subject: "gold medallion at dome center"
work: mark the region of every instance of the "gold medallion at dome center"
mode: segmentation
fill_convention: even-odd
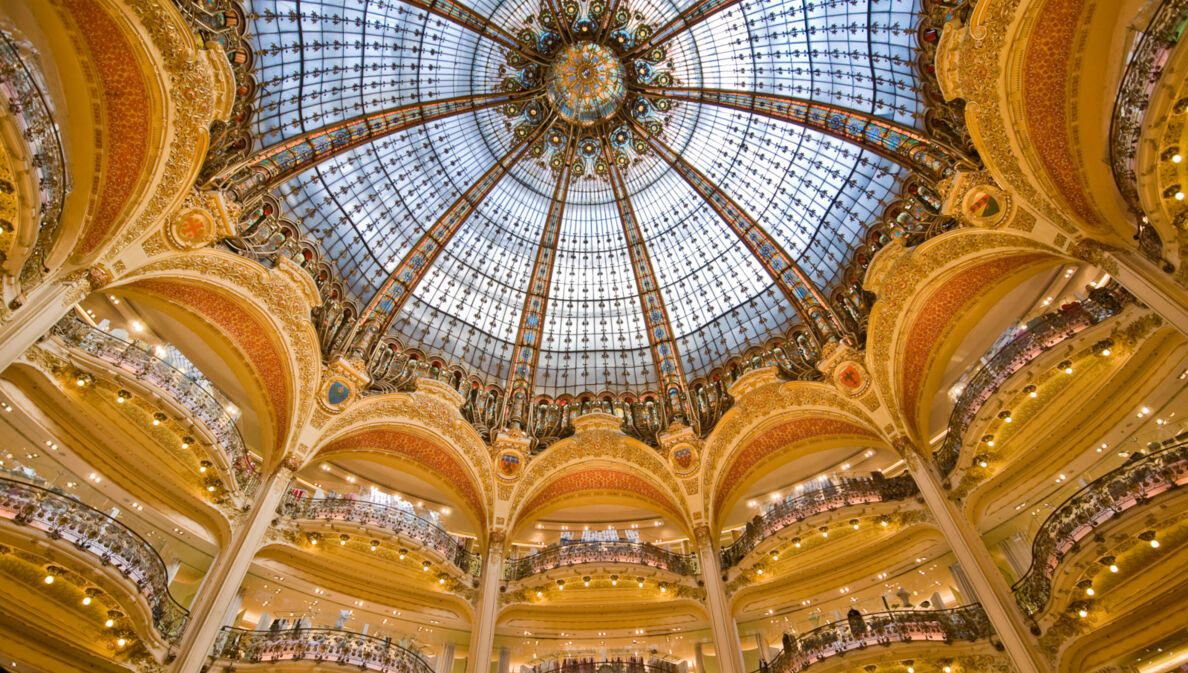
[[[547,94],[560,116],[573,123],[585,126],[607,119],[618,110],[626,94],[625,71],[623,64],[609,49],[593,43],[585,42],[566,47],[550,67],[547,80]]]

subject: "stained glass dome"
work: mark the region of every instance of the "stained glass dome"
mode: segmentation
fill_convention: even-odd
[[[700,377],[729,358],[806,320],[795,292],[828,294],[867,228],[895,197],[910,168],[873,144],[907,143],[923,117],[913,63],[918,0],[442,0],[252,0],[247,7],[259,89],[254,120],[255,148],[290,147],[273,164],[281,178],[266,185],[311,238],[318,242],[373,326],[397,337],[404,346],[440,356],[503,386],[518,366],[538,394],[662,389],[665,376]],[[320,142],[349,146],[338,137],[309,140],[327,128],[350,138],[349,148],[303,164],[298,151],[317,153]]]

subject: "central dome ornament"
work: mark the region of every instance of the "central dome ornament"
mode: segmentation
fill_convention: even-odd
[[[570,122],[584,127],[610,118],[619,110],[627,94],[625,66],[609,48],[590,42],[580,42],[563,48],[549,69],[546,81],[546,90],[550,101],[560,116]]]
[[[501,68],[498,89],[509,94],[530,93],[502,106],[508,129],[516,138],[526,139],[544,124],[545,132],[529,146],[529,154],[555,172],[565,167],[576,176],[608,178],[611,164],[624,168],[651,151],[645,135],[661,135],[674,104],[659,89],[677,84],[664,46],[642,47],[655,32],[641,13],[632,10],[621,0],[611,12],[601,0],[567,0],[557,13],[544,1],[536,15],[528,16],[515,34],[523,49],[505,51],[506,65]]]

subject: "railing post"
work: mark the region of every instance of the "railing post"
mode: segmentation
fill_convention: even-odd
[[[220,550],[192,602],[189,622],[180,642],[179,655],[172,670],[176,673],[201,673],[221,628],[225,616],[234,603],[260,543],[276,515],[277,508],[288,489],[293,470],[288,461],[284,461],[272,474],[258,491],[252,506],[240,524],[233,531],[230,542]]]
[[[481,577],[481,589],[476,614],[476,626],[470,643],[466,669],[466,673],[489,673],[496,621],[500,596],[499,587],[504,571],[504,545],[506,533],[498,529],[490,534]]]
[[[1037,644],[1029,633],[1022,614],[1005,579],[994,563],[979,533],[943,490],[942,482],[937,468],[924,449],[919,448],[907,437],[898,437],[893,444],[904,459],[917,484],[927,506],[971,584],[988,618],[1020,673],[1048,673],[1050,669]]]
[[[718,547],[706,526],[702,525],[695,529],[700,567],[706,593],[706,601],[711,623],[718,666],[720,673],[745,673],[741,645],[736,624],[732,616],[721,573],[720,554]]]

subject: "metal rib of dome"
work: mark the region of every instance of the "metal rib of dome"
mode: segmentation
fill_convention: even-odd
[[[607,390],[661,390],[655,323],[633,254],[647,256],[671,343],[685,377],[693,380],[749,346],[784,333],[800,319],[787,289],[747,242],[655,147],[667,148],[724,195],[823,292],[836,284],[853,247],[895,194],[914,157],[921,109],[913,67],[916,0],[775,0],[768,2],[653,0],[481,0],[429,3],[413,0],[252,0],[248,7],[260,86],[254,126],[261,152],[238,169],[255,188],[274,190],[325,252],[361,305],[374,307],[372,329],[389,328],[404,345],[457,362],[501,385],[513,382],[513,361],[530,370],[531,393],[551,395]],[[555,55],[578,43],[609,45],[586,50],[623,65],[629,78],[626,99],[608,98],[582,122],[621,162],[614,180],[597,166],[602,150],[583,155],[583,131],[562,131],[559,140],[541,127],[535,145],[476,193],[476,184],[499,163],[521,155],[517,126],[558,117],[543,84]],[[625,235],[621,202],[628,201],[641,241],[634,249]],[[450,109],[425,107],[451,98],[464,101]],[[559,171],[559,161],[585,163]],[[467,214],[452,220],[459,203]]]

